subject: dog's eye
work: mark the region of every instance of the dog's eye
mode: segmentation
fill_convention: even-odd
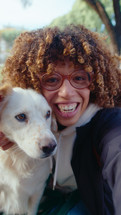
[[[46,114],[46,118],[47,120],[50,116],[50,110],[48,110]]]
[[[15,117],[18,121],[23,122],[27,119],[26,115],[23,113],[16,115]]]

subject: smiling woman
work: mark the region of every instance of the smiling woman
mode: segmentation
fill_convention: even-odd
[[[81,65],[79,70],[75,69],[74,65],[72,65],[72,62],[68,59],[67,58],[63,64],[59,62],[58,61],[53,72],[52,73],[43,75],[41,79],[42,88],[42,92],[51,106],[58,122],[59,123],[64,126],[68,126],[72,125],[77,122],[80,117],[86,108],[89,102],[89,98],[90,92],[89,88],[88,88],[91,83],[91,77],[92,73],[85,72],[85,71],[81,69]],[[43,84],[43,77],[45,81],[44,82]],[[49,82],[49,87],[48,84],[48,80]],[[54,79],[51,78],[53,77]]]
[[[15,86],[19,86],[25,88],[32,88],[44,95],[52,109],[54,117],[53,118],[54,124],[53,131],[58,141],[58,149],[56,154],[53,159],[55,166],[54,174],[51,178],[51,184],[49,181],[37,214],[64,215],[72,215],[76,214],[83,215],[120,215],[121,211],[121,206],[120,202],[121,196],[121,167],[121,152],[120,148],[121,132],[121,99],[121,72],[119,68],[119,57],[114,55],[109,51],[102,38],[96,33],[90,31],[82,26],[73,26],[71,25],[62,30],[58,28],[45,28],[21,34],[15,42],[11,55],[7,60],[3,72],[3,82],[8,82]],[[56,117],[56,123],[54,120]]]

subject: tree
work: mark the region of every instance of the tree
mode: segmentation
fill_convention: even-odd
[[[58,25],[62,27],[63,27],[68,24],[74,23],[75,24],[82,24],[94,31],[103,32],[107,32],[110,38],[111,43],[115,52],[119,54],[121,54],[121,4],[121,0],[75,0],[75,2],[73,6],[71,11],[67,14],[61,17],[55,18],[51,24],[50,22],[50,26]],[[20,0],[23,2],[28,3],[32,2],[32,0]]]
[[[104,2],[107,3],[107,1],[110,5],[111,1],[111,0],[104,1],[104,0],[101,1],[97,0],[82,0],[84,1],[93,9],[94,9],[104,24],[107,31],[110,37],[112,43],[114,47],[114,50],[120,54],[121,52],[121,0],[112,0],[113,7],[114,11],[114,16],[113,14],[112,19],[106,11],[105,7]],[[81,3],[81,0],[80,1]]]
[[[12,28],[10,27],[6,27],[8,28],[5,28],[1,30],[0,31],[0,65],[2,62],[2,64],[4,63],[6,58],[9,56],[10,52],[11,49],[14,41],[18,35],[24,31],[25,30]],[[0,69],[1,71],[1,66]]]
[[[70,23],[78,24],[82,24],[94,31],[103,32],[107,32],[110,38],[111,43],[115,52],[119,54],[121,53],[121,26],[120,28],[121,22],[121,0],[76,0],[73,6],[71,11],[67,14],[54,20],[53,21],[50,25],[50,26],[59,25],[63,27],[67,24],[72,24]]]
[[[53,20],[50,24],[50,26],[53,26],[58,25],[63,28],[65,26],[68,24],[82,24],[94,31],[103,32],[102,23],[98,16],[96,12],[91,9],[90,8],[83,0],[80,5],[80,0],[76,0],[73,6],[71,11],[67,14],[63,16],[57,18]]]

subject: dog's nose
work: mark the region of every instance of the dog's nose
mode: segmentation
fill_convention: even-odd
[[[56,146],[56,142],[54,140],[50,142],[47,146],[43,146],[42,149],[42,150],[45,154],[49,154],[53,152]]]

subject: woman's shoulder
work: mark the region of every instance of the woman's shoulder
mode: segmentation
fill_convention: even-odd
[[[88,122],[83,125],[79,126],[80,129],[84,127],[91,127],[97,129],[103,127],[109,126],[109,127],[113,126],[111,127],[119,126],[117,125],[121,126],[121,108],[116,107],[114,108],[101,108],[93,113],[93,116],[90,117],[90,121],[89,119]]]
[[[121,114],[121,108],[119,107],[115,107],[111,108],[102,108],[98,111],[98,115],[99,113],[102,114],[111,115],[115,113],[116,114]]]
[[[114,132],[115,131],[119,132],[120,134],[121,132],[121,108],[109,108],[105,109],[102,109],[98,111],[92,119],[90,123],[92,124],[90,124],[91,132],[92,134],[94,139],[98,139],[98,140],[108,134],[110,134]]]
[[[116,108],[116,107],[114,108],[103,108],[98,110],[93,116],[89,122],[84,125],[78,127],[77,130],[79,137],[82,133],[86,134],[87,132],[87,131],[91,133],[91,136],[94,136],[96,139],[97,135],[98,137],[104,135],[109,132],[113,131],[113,129],[117,129],[121,131],[121,108]]]
[[[121,108],[116,108],[117,107],[113,108],[104,108],[99,110],[92,119],[92,123],[96,122],[94,123],[98,122],[99,124],[104,123],[106,124],[110,122],[111,124],[111,122],[115,124],[121,123]]]

